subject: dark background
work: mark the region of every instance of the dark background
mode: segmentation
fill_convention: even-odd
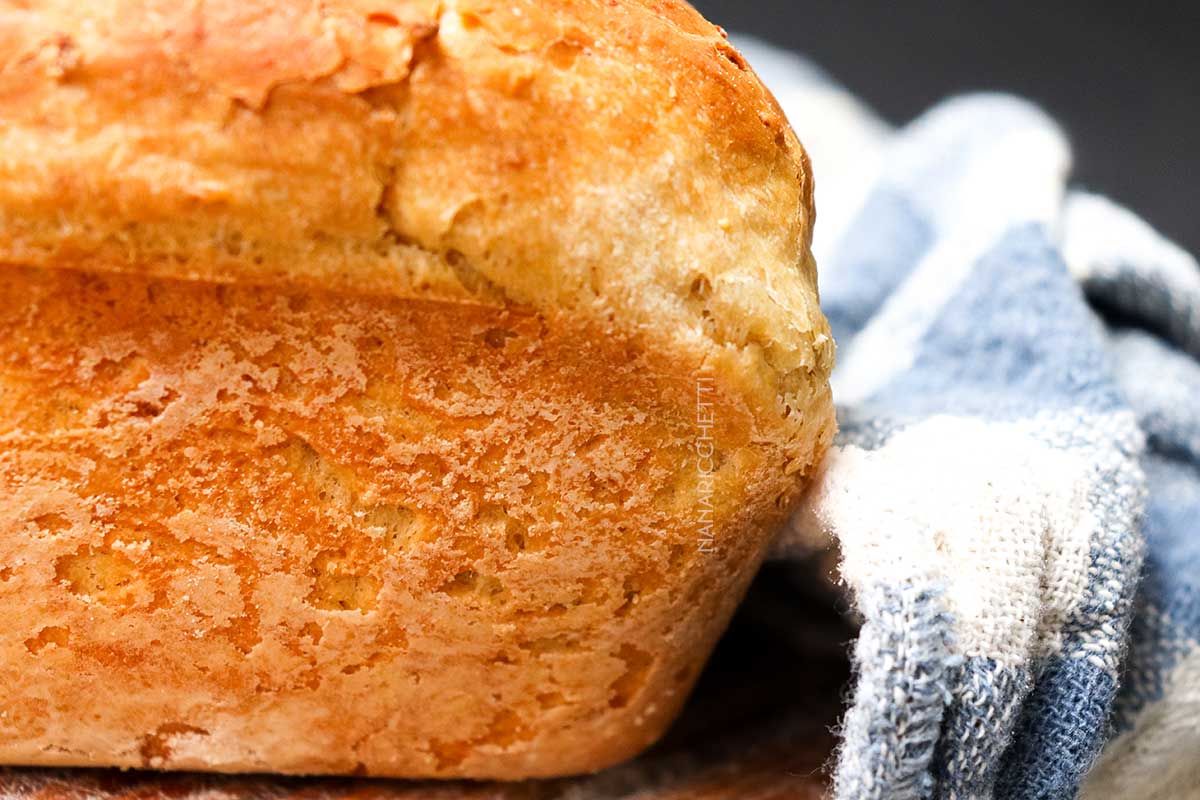
[[[1166,4],[1065,0],[1037,4],[978,0],[957,3],[916,0],[895,3],[827,0],[692,0],[707,18],[731,31],[747,32],[807,55],[892,123],[905,123],[947,95],[981,89],[1010,91],[1039,103],[1066,128],[1075,149],[1074,184],[1105,194],[1129,207],[1194,254],[1200,254],[1200,2]]]

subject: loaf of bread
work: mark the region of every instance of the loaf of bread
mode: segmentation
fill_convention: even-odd
[[[592,771],[645,749],[669,724],[835,427],[827,382],[834,348],[818,305],[811,253],[812,183],[805,155],[776,104],[721,32],[679,0],[2,0],[0,29],[0,763],[510,779]]]

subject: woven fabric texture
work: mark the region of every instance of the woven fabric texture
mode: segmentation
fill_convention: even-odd
[[[823,303],[840,346],[834,381],[841,433],[806,506],[777,547],[777,558],[800,558],[824,535],[840,548],[839,578],[863,624],[854,648],[855,675],[833,775],[837,798],[1072,798],[1184,798],[1200,792],[1200,420],[1200,266],[1124,208],[1071,187],[1069,139],[1039,108],[1007,95],[979,95],[950,99],[899,130],[890,128],[822,73],[798,59],[752,41],[739,42],[776,94],[812,154],[817,186],[817,249]]]

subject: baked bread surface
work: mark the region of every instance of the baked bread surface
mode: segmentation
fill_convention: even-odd
[[[676,2],[41,2],[0,4],[0,627],[0,763],[513,778],[593,770],[634,754],[656,738],[672,717],[834,428],[827,384],[833,346],[819,309],[811,255],[811,179],[804,153],[773,100],[719,31]]]

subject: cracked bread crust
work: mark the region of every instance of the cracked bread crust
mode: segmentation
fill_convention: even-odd
[[[780,392],[802,394],[794,409],[814,411],[832,362],[832,343],[818,305],[811,255],[812,179],[804,153],[774,100],[719,31],[683,3],[670,0],[275,2],[256,0],[107,0],[93,3],[41,0],[35,4],[4,3],[0,29],[0,261],[238,282],[300,281],[325,288],[525,305],[537,310],[566,310],[689,350],[715,345],[736,364],[749,403],[778,417]]]
[[[0,628],[11,634],[0,643],[0,762],[511,779],[595,770],[645,748],[668,724],[834,428],[827,382],[833,347],[818,306],[811,255],[811,179],[803,152],[774,102],[719,32],[680,2],[170,2],[0,3],[0,382]],[[698,480],[696,385],[701,376],[713,386],[713,485]]]

